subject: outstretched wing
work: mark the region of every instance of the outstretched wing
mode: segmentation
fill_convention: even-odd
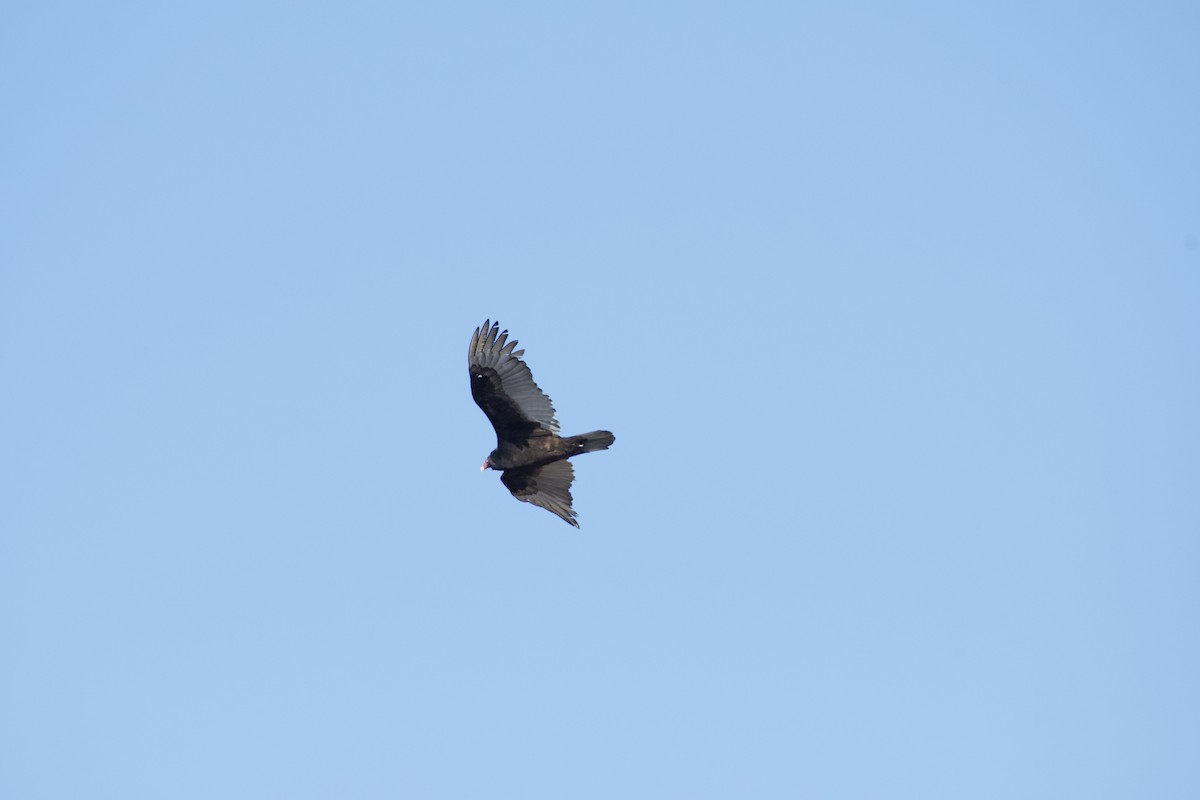
[[[500,330],[500,326],[488,320],[473,335],[469,351],[469,361],[472,396],[492,423],[500,440],[517,441],[525,439],[534,429],[543,428],[555,434],[559,433],[559,425],[550,399],[536,384],[528,367],[519,357],[524,354],[524,350],[515,350],[518,341],[507,342],[508,332]]]
[[[502,473],[501,479],[504,484],[517,499],[545,508],[555,514],[574,527],[579,528],[575,512],[572,507],[572,498],[570,489],[574,476],[573,467],[568,460],[564,459],[537,467],[528,467],[507,470]]]

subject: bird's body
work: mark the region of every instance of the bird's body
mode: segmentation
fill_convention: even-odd
[[[525,438],[523,446],[507,441],[501,442],[487,459],[489,468],[501,470],[540,466],[587,452],[606,448],[613,443],[615,436],[605,431],[598,431],[573,437],[560,437],[539,429]]]
[[[599,431],[568,437],[559,437],[559,426],[550,398],[538,388],[527,365],[519,358],[525,351],[515,349],[517,341],[507,342],[508,333],[489,320],[473,334],[469,352],[469,361],[472,396],[492,423],[497,435],[497,446],[483,463],[482,469],[501,469],[503,483],[517,499],[546,508],[577,528],[570,488],[574,476],[573,468],[567,459],[580,454],[608,448],[616,439],[610,431]]]

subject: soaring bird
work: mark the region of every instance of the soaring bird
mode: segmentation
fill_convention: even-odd
[[[491,422],[497,434],[497,446],[482,463],[481,470],[502,470],[501,481],[517,499],[547,509],[578,529],[570,488],[574,477],[573,466],[567,459],[583,453],[607,449],[616,439],[611,432],[603,430],[562,438],[552,401],[534,382],[530,369],[520,358],[525,350],[516,350],[517,340],[508,341],[508,331],[488,320],[472,336],[469,351],[469,365],[472,396]]]

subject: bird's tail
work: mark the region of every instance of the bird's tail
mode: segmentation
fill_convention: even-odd
[[[570,437],[567,440],[574,450],[572,455],[608,449],[614,442],[616,437],[609,431],[598,430],[592,432]]]

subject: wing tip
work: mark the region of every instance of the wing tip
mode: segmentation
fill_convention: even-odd
[[[519,359],[525,352],[525,348],[517,349],[520,340],[514,339],[509,340],[509,330],[501,328],[500,322],[487,319],[483,325],[476,328],[471,340],[470,353],[471,358],[478,359],[489,354],[495,354],[502,360],[509,358]]]

